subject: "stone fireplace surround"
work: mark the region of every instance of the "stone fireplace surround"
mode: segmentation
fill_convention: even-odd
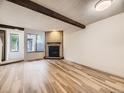
[[[63,55],[63,31],[51,32],[53,31],[49,32],[46,32],[45,35],[45,40],[46,38],[45,43],[45,58],[56,59],[54,58],[60,59],[64,58]],[[49,46],[59,46],[59,57],[50,57],[49,54]]]
[[[62,58],[63,57],[62,50],[62,44],[59,42],[48,42],[46,45],[46,58]],[[59,46],[59,51],[60,49],[59,56],[60,57],[50,57],[49,54],[49,46]]]

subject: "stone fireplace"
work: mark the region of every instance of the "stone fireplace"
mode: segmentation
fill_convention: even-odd
[[[63,32],[61,31],[57,31],[59,32],[46,32],[46,42],[45,47],[46,45],[45,51],[46,49],[45,54],[45,58],[51,58],[49,59],[54,58],[59,58],[59,59],[63,58]]]

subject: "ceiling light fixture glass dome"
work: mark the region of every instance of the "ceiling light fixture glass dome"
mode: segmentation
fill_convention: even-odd
[[[95,6],[96,11],[103,11],[108,8],[112,5],[112,1],[114,0],[101,0],[97,2]]]

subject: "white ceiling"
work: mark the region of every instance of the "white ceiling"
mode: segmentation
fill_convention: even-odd
[[[3,0],[1,3],[1,0],[0,1],[0,24],[10,25],[15,26],[23,27],[25,28],[32,29],[40,31],[49,31],[56,30],[71,31],[78,31],[80,28],[77,27],[64,22],[48,16],[42,14],[31,10],[31,9],[26,8],[16,4],[9,2],[5,0]]]
[[[111,7],[104,11],[100,12],[95,11],[94,4],[95,6],[96,2],[100,1],[98,0],[30,0],[36,3],[40,4],[44,6],[61,14],[74,20],[86,25],[89,24],[93,23],[102,19],[104,19],[111,16],[118,14],[122,12],[124,12],[124,0],[113,0],[113,3]]]

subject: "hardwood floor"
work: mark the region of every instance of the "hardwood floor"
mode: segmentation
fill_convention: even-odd
[[[63,60],[39,60],[41,61],[25,62],[14,64],[6,65],[4,66],[0,66],[0,93],[124,93],[124,79],[119,78],[93,70],[83,66],[76,64]]]

